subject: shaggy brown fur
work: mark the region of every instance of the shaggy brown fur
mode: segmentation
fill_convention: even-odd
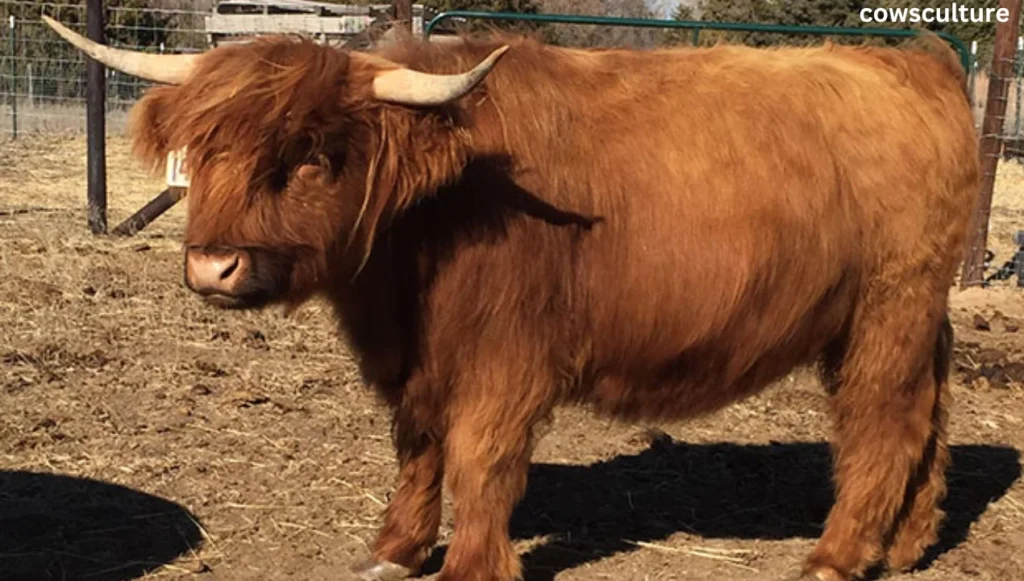
[[[922,50],[832,46],[762,50],[731,46],[698,49],[585,51],[544,46],[532,40],[500,38],[440,47],[410,42],[388,50],[387,57],[416,69],[446,73],[467,70],[503,42],[512,48],[480,87],[454,104],[435,108],[402,107],[372,100],[369,85],[380,63],[301,40],[270,38],[210,51],[189,83],[150,90],[134,112],[134,138],[140,157],[157,167],[170,149],[187,146],[190,175],[188,245],[230,247],[254,256],[252,286],[271,299],[298,303],[318,292],[330,297],[367,380],[393,408],[400,479],[375,548],[375,559],[418,569],[437,537],[443,483],[454,496],[456,529],[440,578],[444,581],[510,581],[522,573],[507,532],[510,513],[524,491],[536,425],[558,404],[581,403],[622,419],[674,420],[711,412],[765,387],[797,366],[821,362],[834,410],[837,500],[805,571],[816,578],[846,580],[884,559],[891,568],[910,567],[936,538],[948,456],[945,430],[951,330],[946,319],[947,297],[978,190],[976,137],[957,62],[945,45]]]

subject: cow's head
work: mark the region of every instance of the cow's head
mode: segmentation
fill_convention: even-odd
[[[448,105],[476,88],[508,47],[500,47],[466,73],[431,74],[415,71],[373,54],[337,50],[303,39],[275,36],[216,48],[200,55],[158,55],[118,50],[89,41],[51,19],[43,18],[54,30],[91,57],[117,70],[165,85],[149,89],[132,111],[131,128],[134,150],[155,172],[162,168],[169,152],[186,148],[185,168],[190,178],[184,263],[186,285],[214,305],[239,308],[258,307],[274,302],[299,303],[341,276],[352,276],[368,257],[375,234],[403,207],[452,179],[466,162],[466,139]]]

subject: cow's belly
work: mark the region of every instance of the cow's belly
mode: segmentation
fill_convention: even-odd
[[[607,414],[631,419],[668,420],[692,417],[712,412],[761,390],[798,367],[815,362],[829,342],[839,335],[843,325],[838,321],[847,311],[838,308],[821,319],[810,314],[793,325],[794,332],[761,334],[750,330],[760,325],[756,322],[746,325],[741,324],[703,344],[685,346],[666,337],[660,338],[661,344],[648,343],[647,347],[639,349],[632,345],[620,344],[618,348],[623,357],[595,358],[584,398]],[[615,349],[613,340],[600,347],[606,354]],[[675,354],[669,354],[674,343],[678,350]]]
[[[587,291],[589,328],[585,334],[590,364],[585,397],[599,408],[619,416],[658,418],[680,418],[709,412],[759,390],[796,367],[816,360],[825,346],[839,336],[852,311],[861,268],[838,238],[821,239],[820,230],[794,231],[757,236],[738,229],[705,239],[705,246],[715,252],[700,252],[695,240],[680,236],[674,251],[637,247],[613,270],[605,260],[592,270]]]
[[[821,329],[813,340],[807,334],[782,347],[765,349],[758,342],[736,338],[726,338],[714,349],[695,347],[684,351],[675,357],[657,360],[640,358],[627,368],[596,365],[583,398],[606,414],[626,419],[677,420],[709,413],[758,392],[799,366],[814,362],[836,329]]]

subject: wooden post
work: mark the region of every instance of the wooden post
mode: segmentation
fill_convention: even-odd
[[[107,230],[107,205],[105,151],[105,66],[87,56],[87,162],[88,198],[88,224],[93,234],[105,234]],[[104,17],[102,0],[86,0],[87,37],[97,43],[104,44]]]
[[[394,17],[396,21],[396,26],[400,26],[411,34],[412,30],[413,13],[412,12],[412,0],[393,0]]]
[[[969,100],[971,106],[972,116],[975,104],[975,93],[977,69],[977,62],[978,44],[976,40],[972,40],[971,44],[969,62],[968,92]]]
[[[981,191],[973,218],[960,280],[960,288],[982,285],[984,281],[984,264],[992,199],[996,170],[998,163],[1005,116],[1009,83],[1011,75],[1020,11],[1021,0],[999,0],[999,10],[1006,9],[1009,13],[1008,22],[996,22],[994,50],[980,142],[980,167],[982,174]]]
[[[1015,53],[1013,67],[1014,81],[1016,94],[1014,115],[1015,119],[1012,139],[1018,140],[1021,126],[1021,112],[1020,110],[1022,102],[1022,86],[1021,79],[1024,72],[1022,59],[1024,59],[1024,36],[1018,36],[1017,41],[1017,49]]]

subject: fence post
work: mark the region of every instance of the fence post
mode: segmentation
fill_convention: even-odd
[[[977,60],[978,42],[974,39],[971,43],[968,76],[968,89],[969,101],[973,110],[975,103],[975,89],[977,65]]]
[[[1014,72],[1016,93],[1015,106],[1015,120],[1013,134],[1013,139],[1017,140],[1020,132],[1021,118],[1021,114],[1020,110],[1022,98],[1022,86],[1021,82],[1022,70],[1022,58],[1024,58],[1024,36],[1018,36],[1017,49],[1014,60]]]
[[[93,234],[105,234],[107,230],[107,204],[105,150],[105,67],[99,62],[87,57],[87,159],[88,191],[88,224]],[[86,0],[86,13],[87,37],[97,43],[104,44],[103,0]]]
[[[965,258],[963,262],[960,284],[961,289],[984,284],[984,265],[993,190],[1005,120],[1008,80],[1012,72],[1011,58],[1014,53],[1014,40],[1018,32],[1021,0],[1000,0],[998,7],[1008,9],[1009,19],[1007,23],[997,22],[988,93],[982,125],[980,147],[981,191],[972,221]]]
[[[9,16],[10,37],[11,85],[12,135],[12,139],[16,139],[18,134],[17,113],[17,61],[16,56],[17,52],[16,35],[16,20],[14,15]]]
[[[413,23],[412,0],[393,0],[393,5],[394,17],[396,21],[396,25],[411,32]]]

